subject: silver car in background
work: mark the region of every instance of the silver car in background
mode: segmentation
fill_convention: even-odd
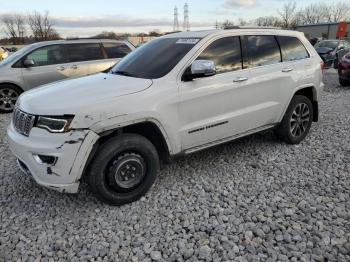
[[[96,40],[91,39],[87,40],[64,40],[40,42],[24,47],[4,60],[0,62],[0,113],[7,113],[12,111],[19,95],[23,92],[35,87],[61,80],[88,75],[104,71],[110,68],[120,61],[124,56],[134,50],[134,46],[130,43],[126,41],[110,40]]]

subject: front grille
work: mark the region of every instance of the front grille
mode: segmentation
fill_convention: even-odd
[[[16,108],[13,114],[13,124],[17,132],[18,132],[23,135],[28,136],[34,124],[35,118],[35,116],[24,112]]]

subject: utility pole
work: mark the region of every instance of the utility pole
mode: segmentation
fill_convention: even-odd
[[[183,29],[185,31],[190,31],[189,15],[189,10],[187,2],[184,6],[184,14]]]
[[[174,12],[174,17],[173,30],[174,32],[179,31],[179,27],[178,14],[178,9],[175,5]]]
[[[219,29],[219,24],[217,20],[216,19],[215,28],[215,29]]]

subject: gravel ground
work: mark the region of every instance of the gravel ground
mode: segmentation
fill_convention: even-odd
[[[148,194],[139,201],[122,207],[111,207],[98,202],[83,185],[78,195],[65,195],[40,187],[29,177],[21,175],[8,148],[5,131],[10,115],[0,115],[0,261],[30,260],[45,261],[60,260],[65,261],[90,260],[149,261],[153,260],[168,261],[198,260],[215,261],[235,260],[240,261],[300,261],[350,261],[350,88],[338,87],[335,71],[325,73],[326,86],[323,100],[320,105],[321,121],[313,126],[311,133],[303,143],[293,146],[279,142],[270,131],[255,135],[183,158],[162,168],[160,178]]]

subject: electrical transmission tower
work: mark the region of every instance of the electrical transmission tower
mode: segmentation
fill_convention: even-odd
[[[185,31],[190,31],[189,15],[189,10],[187,2],[184,6],[184,14],[183,29]]]
[[[179,31],[179,27],[178,14],[178,9],[175,5],[174,12],[174,19],[173,30],[174,32]]]

